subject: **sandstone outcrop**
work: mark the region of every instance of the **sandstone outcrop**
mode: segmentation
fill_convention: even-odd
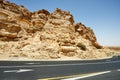
[[[87,28],[84,24],[80,23],[76,23],[78,24],[75,24],[75,31],[79,33],[82,37],[91,41],[92,42],[96,42],[96,38],[94,33],[93,30],[88,27]]]
[[[44,10],[40,10],[32,13],[31,20],[32,25],[34,28],[34,30],[41,30],[47,21],[49,17],[50,13],[46,10],[42,9]]]
[[[14,13],[17,14],[19,14],[21,17],[22,18],[30,19],[31,17],[31,13],[25,8],[23,8],[25,7],[21,5],[19,6],[13,3],[7,2],[9,1],[1,0],[0,3],[0,8]]]
[[[76,23],[75,24],[74,19],[70,12],[61,10],[61,9],[56,8],[54,12],[53,13],[49,13],[48,11],[43,9],[35,12],[31,12],[22,6],[19,6],[15,4],[4,0],[0,0],[0,56],[4,58],[18,58],[47,59],[61,59],[68,58],[68,57],[72,59],[75,58],[79,59],[98,58],[107,57],[107,54],[110,53],[110,50],[103,47],[98,44],[94,33],[93,30],[85,26],[84,24],[80,23]]]
[[[11,3],[7,1],[1,0],[0,3],[0,35],[2,39],[5,38],[9,38],[7,39],[12,38],[14,38],[12,39],[20,37],[20,35],[24,35],[23,33],[19,33],[24,31],[23,28],[28,28],[31,24],[30,22],[31,18],[30,20],[31,16],[31,12],[30,12],[22,6],[19,6],[13,3]]]
[[[95,35],[93,31],[93,30],[88,27],[87,28],[84,24],[80,23],[76,23],[78,24],[75,24],[75,32],[78,32],[80,36],[81,36],[86,39],[92,42],[93,46],[94,46],[99,49],[101,49],[103,47],[97,43],[97,40]]]

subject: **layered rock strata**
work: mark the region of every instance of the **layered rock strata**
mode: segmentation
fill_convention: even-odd
[[[75,23],[74,20],[73,16],[68,11],[64,11],[60,9],[56,8],[54,12],[52,13],[48,12],[48,11],[43,9],[35,12],[31,12],[27,10],[24,6],[20,6],[13,3],[7,2],[9,1],[0,0],[0,53],[1,59],[10,58],[18,58],[47,59],[63,59],[67,58],[74,59],[72,58],[79,59],[98,58],[107,57],[107,54],[110,53],[110,50],[104,48],[97,43],[97,40],[93,30],[85,26],[84,24],[80,23]]]

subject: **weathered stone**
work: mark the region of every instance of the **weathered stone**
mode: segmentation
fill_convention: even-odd
[[[56,8],[54,12],[51,14],[50,18],[53,19],[60,19],[68,21],[72,24],[74,23],[74,21],[73,16],[69,13],[71,12],[60,10],[62,9]]]
[[[24,27],[24,31],[27,27],[28,29],[30,25],[31,24],[29,20],[30,20],[31,12],[30,12],[26,9],[23,7],[17,5],[13,3],[11,3],[7,1],[2,1],[0,5],[0,35],[2,38],[5,37],[7,38],[5,39],[10,38],[16,38],[21,37],[18,35],[24,35],[24,33],[20,34],[18,33],[23,30]]]
[[[92,43],[93,45],[94,46],[98,49],[102,49],[102,46],[96,42]]]
[[[32,13],[31,20],[32,25],[35,31],[36,30],[41,30],[47,21],[50,14],[48,11],[43,9],[44,10],[40,10]]]
[[[97,40],[95,35],[93,31],[93,30],[88,27],[87,28],[84,24],[80,23],[76,23],[78,24],[75,24],[75,32],[78,32],[79,34],[79,35],[88,40],[91,41],[91,42],[93,45],[94,46],[98,49],[101,49],[103,47],[97,43]]]
[[[77,23],[76,25],[75,23],[75,31],[79,33],[82,37],[91,41],[92,42],[96,42],[96,38],[94,33],[93,30],[88,27],[87,27],[81,23]]]
[[[69,46],[61,46],[61,52],[66,53],[71,52],[75,52],[76,48],[77,47]]]
[[[2,0],[0,6],[1,9],[4,9],[11,12],[18,14],[22,17],[27,18],[25,19],[30,19],[31,15],[31,13],[25,8],[23,7],[25,6],[20,5],[22,6],[19,6],[13,3],[7,2],[9,1]]]
[[[7,58],[11,57],[18,58],[20,57],[36,59],[58,59],[58,58],[62,59],[68,57],[70,57],[72,60],[74,57],[79,59],[82,58],[86,59],[87,58],[98,58],[105,57],[109,54],[106,54],[110,51],[107,49],[103,49],[97,42],[97,40],[93,31],[93,30],[80,23],[75,24],[74,21],[73,17],[70,12],[66,11],[56,8],[54,12],[53,13],[49,13],[48,11],[43,9],[35,12],[31,12],[27,10],[24,6],[20,6],[13,3],[11,3],[5,0],[0,0],[0,58],[4,59],[2,58],[7,57]]]
[[[21,29],[21,27],[20,26],[16,24],[12,24],[9,22],[4,22],[6,23],[0,22],[0,36],[4,37],[13,38],[17,38],[19,36],[17,36],[19,32]]]

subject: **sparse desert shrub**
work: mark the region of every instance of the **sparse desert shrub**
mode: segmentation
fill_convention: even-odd
[[[81,49],[85,51],[86,50],[86,46],[84,44],[80,43],[78,43],[77,46]]]
[[[113,56],[115,54],[112,52],[110,52],[105,54],[108,56]]]

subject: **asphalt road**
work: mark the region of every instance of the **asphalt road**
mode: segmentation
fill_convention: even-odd
[[[67,80],[120,80],[120,59],[118,58],[112,58],[110,59],[97,60],[93,60],[79,61],[80,60],[74,61],[0,61],[0,80],[44,80],[60,80],[58,79]],[[92,73],[92,76],[88,76],[91,75]],[[86,76],[88,77],[83,77]],[[81,77],[82,75],[82,79]]]

